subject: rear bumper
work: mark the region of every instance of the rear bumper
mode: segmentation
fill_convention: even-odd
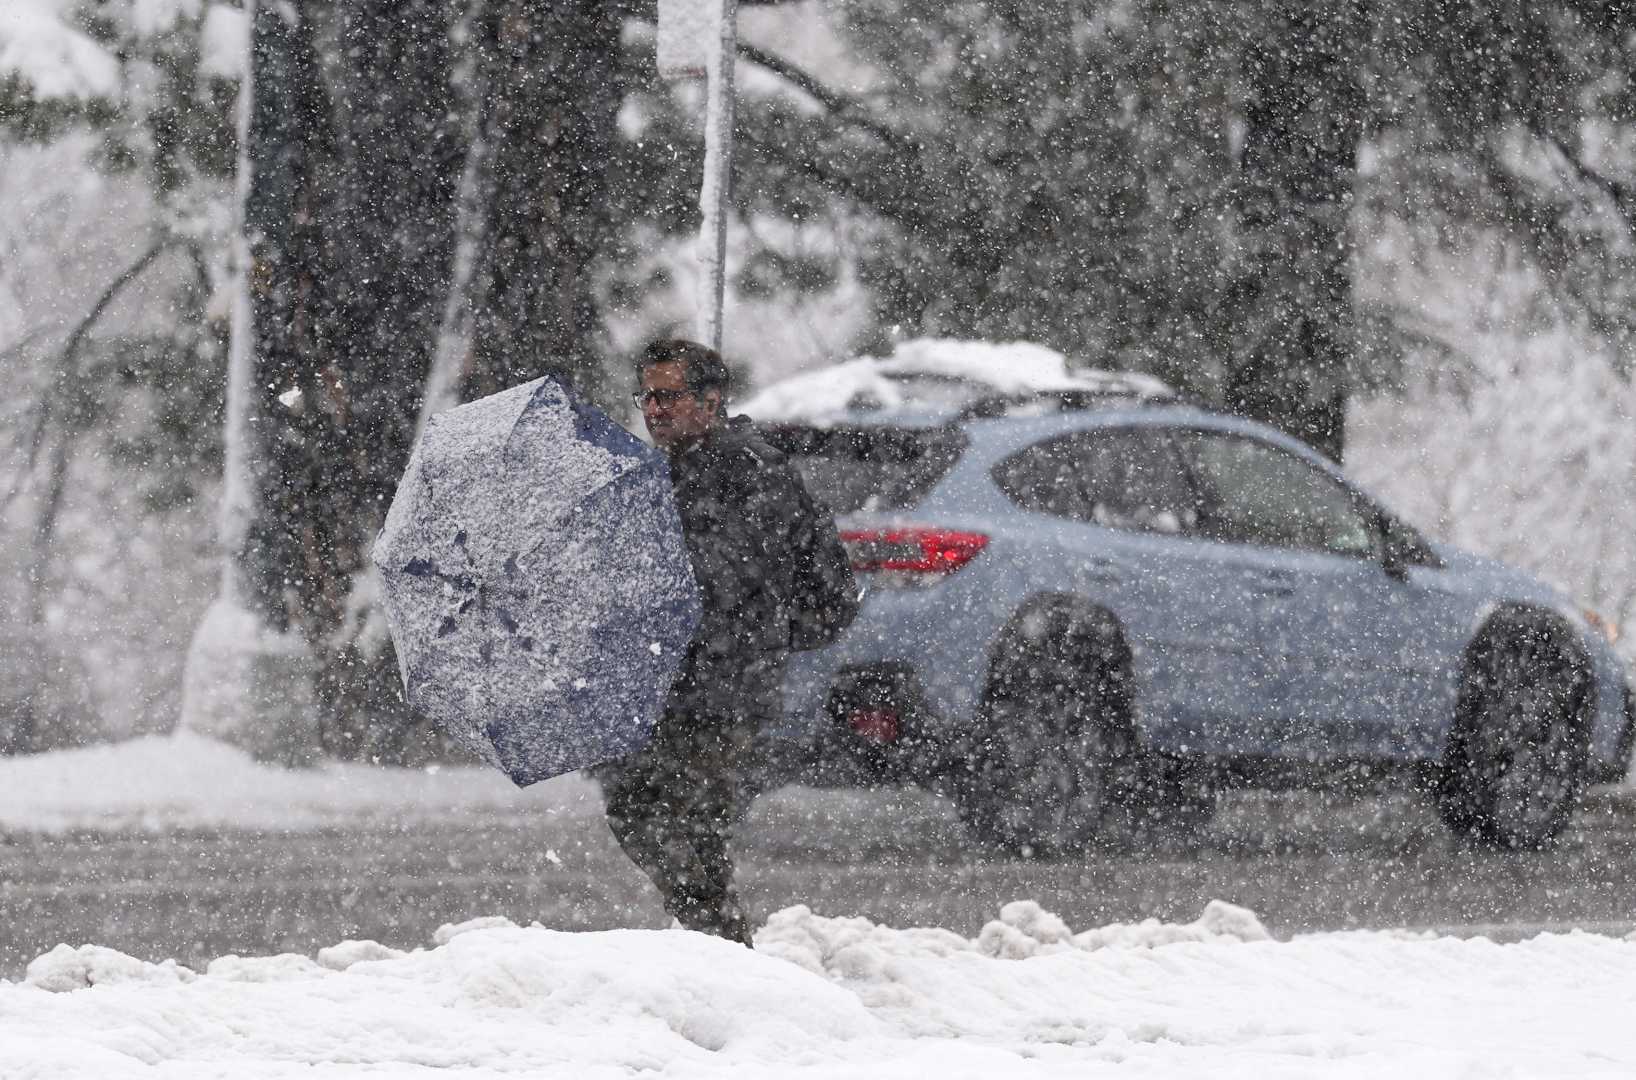
[[[788,731],[775,748],[789,767],[790,779],[824,785],[923,782],[933,778],[945,757],[936,738],[938,727],[918,672],[905,663],[874,663],[840,668],[833,676],[818,710],[817,723],[805,739],[788,737],[797,733]]]
[[[1010,613],[1010,607],[994,600],[1016,590],[986,588],[989,582],[971,567],[934,588],[922,590],[875,588],[866,595],[859,616],[838,641],[824,648],[791,655],[786,673],[783,719],[774,734],[783,739],[810,745],[829,728],[831,695],[862,672],[907,672],[915,674],[914,694],[924,706],[920,715],[923,732],[934,732],[945,743],[970,727],[986,679],[988,650]]]

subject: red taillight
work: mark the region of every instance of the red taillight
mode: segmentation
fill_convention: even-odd
[[[900,732],[900,716],[894,708],[857,708],[848,715],[848,723],[852,731],[861,738],[867,741],[879,744],[889,744],[897,742]]]
[[[978,533],[921,527],[905,527],[885,529],[845,530],[840,536],[847,549],[853,570],[864,572],[883,571],[916,574],[946,575],[958,570],[978,555],[988,543],[988,536]]]

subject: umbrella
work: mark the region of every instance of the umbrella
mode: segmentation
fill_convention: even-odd
[[[645,744],[701,614],[664,456],[546,377],[438,414],[430,419],[410,458],[372,554],[409,704],[522,786],[628,753]]]

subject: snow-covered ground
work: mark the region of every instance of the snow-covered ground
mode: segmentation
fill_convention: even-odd
[[[1122,1072],[1147,1077],[1610,1077],[1636,1074],[1636,941],[1572,932],[1509,944],[1392,932],[1323,933],[1273,941],[1252,912],[1212,903],[1194,923],[1070,928],[1026,898],[1007,905],[972,939],[938,928],[897,928],[786,907],[758,930],[755,952],[680,930],[570,933],[485,918],[445,928],[414,952],[353,940],[306,955],[219,958],[195,971],[73,942],[35,959],[20,982],[0,982],[0,1076],[8,1080],[138,1077],[451,1076],[978,1078],[1097,1076]],[[259,765],[230,749],[188,735],[0,761],[0,830],[15,832],[203,828],[303,829],[347,824],[600,813],[592,784],[572,776],[519,792],[495,771],[471,766],[411,771],[335,765],[293,772]]]
[[[528,814],[601,814],[600,798],[593,783],[573,774],[519,790],[501,773],[485,766],[435,766],[412,770],[330,762],[311,769],[291,770],[258,764],[241,751],[200,735],[180,732],[172,736],[148,736],[117,743],[29,756],[0,758],[0,831],[35,832],[207,829],[293,830],[392,823],[502,819]]]
[[[61,947],[35,961],[23,982],[0,984],[0,1071],[9,1078],[439,1076],[863,1078],[1158,1077],[1616,1077],[1636,1071],[1636,943],[1588,935],[1544,936],[1519,944],[1353,932],[1271,941],[1246,910],[1214,903],[1195,924],[1105,927],[1074,934],[1036,904],[1011,904],[973,940],[938,929],[898,929],[791,908],[775,914],[756,936],[756,951],[681,930],[567,933],[485,919],[440,930],[428,947],[405,953],[370,942],[341,942],[312,956],[221,957],[202,972],[151,964],[106,949]]]

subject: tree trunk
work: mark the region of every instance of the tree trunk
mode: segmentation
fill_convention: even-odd
[[[314,187],[311,132],[314,67],[309,25],[294,4],[249,2],[246,7],[251,30],[250,59],[241,95],[239,186],[241,220],[235,247],[235,296],[228,392],[222,535],[224,570],[220,595],[194,636],[185,677],[182,725],[231,741],[266,759],[295,763],[309,760],[316,749],[312,652],[290,616],[299,590],[287,588],[294,549],[287,455],[283,452],[289,409],[279,398],[295,386],[312,330],[305,300],[315,275],[310,197]]]
[[[197,635],[190,659],[184,723],[291,761],[316,748],[348,756],[400,758],[415,721],[401,702],[394,657],[374,599],[367,555],[408,456],[434,355],[456,351],[462,397],[485,393],[552,371],[589,390],[596,382],[598,321],[592,273],[606,234],[606,168],[620,102],[619,17],[599,0],[475,2],[466,27],[471,123],[460,124],[451,39],[457,0],[300,0],[251,8],[251,68],[245,91],[241,159],[246,266],[254,268],[235,323],[225,538],[229,561],[221,597]],[[265,691],[281,681],[287,694],[276,702]],[[451,380],[443,362],[431,390]]]
[[[606,243],[608,169],[623,90],[618,7],[600,0],[495,0],[472,30],[490,71],[484,80],[480,138],[488,147],[494,197],[488,208],[484,265],[480,266],[471,360],[462,380],[461,397],[471,399],[550,372],[586,391],[594,390],[599,380],[597,344],[601,328],[594,288],[593,268]]]
[[[1364,103],[1353,55],[1363,18],[1354,4],[1308,6],[1296,0],[1268,0],[1265,31],[1253,42],[1245,59],[1247,97],[1238,207],[1238,258],[1226,304],[1234,342],[1225,391],[1228,407],[1245,416],[1269,423],[1341,460],[1354,340],[1349,219]]]
[[[453,255],[455,196],[464,144],[451,85],[450,0],[353,0],[329,8],[328,105],[335,133],[314,212],[327,243],[319,261],[334,266],[328,280],[313,290],[315,334],[302,376],[302,405],[295,422],[301,438],[291,444],[290,473],[300,502],[290,510],[299,527],[299,622],[320,657],[319,697],[323,748],[347,757],[397,757],[413,721],[398,691],[397,663],[374,602],[368,554],[413,443],[420,396],[434,349]]]

